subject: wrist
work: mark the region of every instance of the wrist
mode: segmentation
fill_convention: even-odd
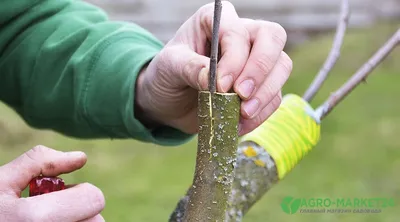
[[[162,125],[161,123],[154,118],[151,114],[152,113],[150,109],[148,104],[148,100],[146,94],[144,82],[144,76],[146,72],[147,68],[146,64],[142,69],[138,75],[136,82],[135,93],[135,97],[134,108],[135,118],[139,120],[145,127],[149,129],[153,129],[158,127]]]

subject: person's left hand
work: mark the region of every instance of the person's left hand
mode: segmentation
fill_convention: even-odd
[[[84,152],[63,152],[39,145],[31,149],[9,163],[0,166],[0,222],[52,222],[56,221],[71,222],[104,222],[104,218],[100,214],[105,206],[105,199],[101,190],[93,185],[88,183],[84,183],[73,185],[67,185],[67,189],[29,197],[21,197],[22,191],[29,185],[30,181],[40,175],[47,177],[57,176],[75,171],[83,167],[88,159]]]
[[[220,29],[220,51],[221,57],[218,64],[217,79],[217,92],[228,92],[232,87],[242,100],[239,136],[245,134],[253,130],[266,120],[279,106],[281,101],[281,89],[291,73],[292,67],[292,62],[288,55],[283,51],[287,38],[285,30],[279,24],[271,22],[239,18],[232,4],[224,0],[222,10]],[[208,75],[210,43],[212,35],[212,30],[214,3],[202,7],[180,27],[173,39],[169,41],[159,54],[154,58],[138,77],[136,92],[136,103],[140,110],[153,122],[170,126],[188,133],[197,133],[198,129],[197,120],[197,94],[199,90],[206,90],[208,86]]]

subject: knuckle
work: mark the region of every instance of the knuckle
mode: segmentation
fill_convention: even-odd
[[[267,115],[266,118],[267,118],[271,115],[278,109],[281,104],[282,101],[281,92],[279,92],[278,95],[273,98],[267,106],[268,111],[267,109],[266,111]]]
[[[215,4],[211,3],[203,6],[198,9],[194,16],[195,17],[194,21],[198,20],[200,23],[201,30],[203,30],[209,35],[211,35],[211,29],[213,22],[213,11],[214,5]]]
[[[279,103],[283,102],[282,101],[282,91],[280,90],[278,94],[278,95],[280,102]]]
[[[202,25],[204,30],[208,30],[211,26],[212,28],[214,13],[214,9],[215,5],[214,3],[210,3],[202,6],[197,10],[194,16],[198,18],[198,19]],[[225,14],[237,14],[236,11],[235,6],[229,1],[221,1],[222,7],[222,15],[221,20],[222,20]],[[225,28],[222,24],[220,27],[220,30],[221,34],[224,30]]]
[[[283,27],[283,26],[278,23],[274,22],[270,22],[271,29],[278,35],[282,37],[284,37],[285,40],[287,35],[286,31]]]
[[[265,83],[261,84],[260,89],[261,94],[263,95],[265,95],[260,97],[264,99],[260,101],[264,102],[262,103],[264,104],[268,104],[273,98],[277,91],[276,87],[272,86],[276,83],[272,83],[264,82]]]
[[[189,55],[185,56],[187,61],[182,60],[182,58],[177,56],[177,52],[184,51],[190,51],[184,46],[173,46],[174,50],[169,50],[168,55],[168,59],[170,60],[168,66],[171,68],[167,70],[170,73],[176,73],[182,79],[186,81],[190,85],[195,88],[207,89],[207,75],[204,75],[204,72],[207,65],[206,61],[203,60],[202,57]],[[171,81],[170,79],[165,81]],[[201,71],[204,69],[202,73]]]
[[[266,118],[270,117],[273,114],[277,111],[281,103],[281,100],[280,99],[276,99],[272,101],[271,100],[271,104],[269,106]]]
[[[287,39],[287,33],[285,29],[279,24],[275,22],[266,22],[269,23],[265,26],[264,27],[271,33],[273,37],[273,41],[283,48],[285,46]]]
[[[269,118],[279,107],[281,103],[282,99],[281,92],[279,92],[277,96],[276,96],[267,104],[266,105],[261,112],[262,112],[259,116],[258,114],[258,119],[255,119],[256,124],[259,125],[261,124]]]
[[[261,53],[256,59],[255,57],[254,63],[256,67],[257,68],[265,75],[269,73],[272,69],[274,65],[274,61],[268,55],[264,53]]]
[[[222,6],[225,8],[227,8],[235,10],[235,6],[229,1],[223,0],[225,1],[221,1]]]
[[[41,154],[49,151],[50,149],[42,145],[38,145],[34,147],[29,151],[27,151],[33,154]]]
[[[202,6],[197,10],[197,13],[201,14],[205,13],[206,14],[213,15],[214,5],[215,5],[213,1],[212,3],[209,3]],[[221,3],[223,7],[223,9],[235,9],[234,5],[229,1],[223,0],[225,1],[221,1]]]
[[[201,16],[202,17],[204,15],[211,15],[210,12],[212,12],[212,11],[214,7],[214,3],[210,3],[206,4],[202,6],[197,10],[196,14]]]
[[[35,161],[37,160],[37,156],[40,156],[41,154],[41,153],[45,152],[45,147],[41,145],[38,145],[36,146],[24,153],[24,154],[27,158],[28,159],[33,160],[31,161]]]
[[[52,151],[53,150],[49,148],[42,145],[37,145],[30,150],[25,153],[24,152],[25,157],[42,168],[42,170],[51,171],[52,171],[56,168],[56,164],[47,158],[45,157],[48,155],[44,155]]]
[[[230,42],[228,43],[234,42],[234,40],[240,39],[240,40],[242,44],[246,44],[245,47],[249,49],[251,48],[251,44],[249,40],[250,40],[250,35],[246,29],[241,27],[232,26],[230,27],[222,27],[226,29],[222,30],[221,31],[221,37],[220,35],[221,40],[221,44]]]
[[[254,124],[257,126],[261,125],[265,120],[267,118],[261,115],[257,115],[254,119]]]
[[[281,92],[279,92],[279,95],[274,98],[272,102],[271,100],[272,106],[274,111],[278,109],[278,108],[281,104],[282,100]]]

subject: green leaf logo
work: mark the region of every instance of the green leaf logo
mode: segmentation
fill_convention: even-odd
[[[281,207],[284,212],[288,214],[293,214],[297,212],[300,207],[301,203],[301,199],[298,198],[296,199],[292,197],[288,196],[283,199],[281,203]]]

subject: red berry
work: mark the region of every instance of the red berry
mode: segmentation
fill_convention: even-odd
[[[64,180],[58,177],[46,177],[40,176],[31,180],[30,184],[29,185],[29,197],[48,193],[65,189],[65,185]]]

